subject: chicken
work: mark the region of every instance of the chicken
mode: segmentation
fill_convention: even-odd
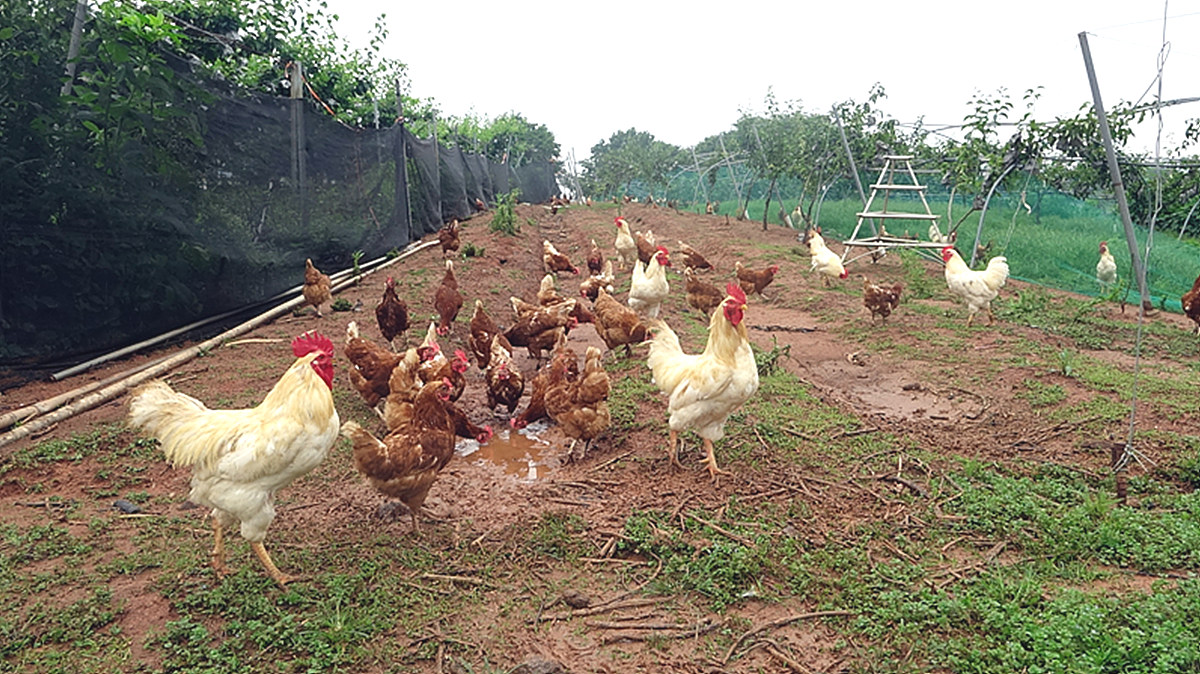
[[[685,283],[685,289],[688,304],[708,317],[724,299],[725,293],[718,287],[699,279],[695,270],[689,267],[684,269]]]
[[[545,396],[545,403],[548,414],[572,440],[567,456],[572,459],[585,457],[592,441],[611,425],[611,416],[607,403],[610,386],[609,376],[601,364],[602,353],[597,347],[589,346],[586,351],[584,371],[578,373],[575,352],[566,349],[552,361]],[[578,441],[584,441],[584,446],[578,458],[574,456],[574,448]]]
[[[350,440],[355,466],[371,486],[385,496],[399,500],[408,508],[414,531],[419,531],[418,513],[439,473],[453,456],[455,444],[454,424],[444,404],[449,399],[450,381],[442,380],[425,384],[408,407],[402,422],[379,439],[353,421],[346,422],[341,428],[341,433]]]
[[[479,198],[475,198],[474,203],[477,212],[482,212],[487,210],[487,204],[483,200]]]
[[[863,304],[871,313],[872,323],[877,315],[881,316],[885,321],[892,311],[898,306],[903,286],[899,283],[889,286],[879,285],[870,281],[863,275]]]
[[[580,294],[595,302],[600,288],[604,288],[610,294],[614,292],[613,284],[615,279],[611,260],[605,260],[602,272],[588,277],[580,283]]]
[[[747,295],[754,293],[766,299],[762,292],[773,280],[779,269],[779,265],[772,265],[760,270],[753,270],[745,268],[740,261],[735,263],[735,269],[736,277],[741,288]]]
[[[458,285],[453,270],[453,261],[448,259],[445,262],[445,273],[442,280],[435,292],[433,303],[439,317],[439,323],[437,329],[438,335],[445,336],[450,332],[450,325],[455,321],[463,303],[463,298],[458,289]]]
[[[482,370],[487,368],[491,353],[492,338],[500,332],[499,328],[490,316],[486,313],[481,300],[476,299],[472,316],[469,323],[469,345],[475,357],[478,368]]]
[[[544,271],[547,273],[570,272],[576,275],[580,273],[578,268],[573,265],[567,257],[559,252],[549,240],[543,240],[543,257]]]
[[[1009,267],[1005,257],[999,256],[992,258],[984,270],[971,270],[952,246],[945,246],[942,251],[942,256],[945,263],[945,277],[950,292],[963,300],[966,304],[969,312],[967,326],[971,326],[975,314],[982,309],[987,311],[990,325],[995,322],[990,305],[991,301],[998,296],[1000,288],[1005,284],[1009,274]]]
[[[444,378],[450,380],[452,387],[450,400],[455,401],[460,397],[465,388],[465,373],[469,368],[469,361],[465,353],[461,350],[455,350],[453,360],[446,357],[437,341],[437,333],[435,324],[431,323],[424,340],[418,349],[421,359],[418,371],[418,375],[422,383],[429,383],[438,381]]]
[[[474,440],[480,444],[487,444],[493,436],[494,432],[490,425],[479,426],[470,421],[465,412],[452,401],[445,401],[445,407],[451,418],[453,429],[456,437]]]
[[[702,439],[706,454],[705,463],[714,482],[719,473],[726,472],[717,467],[713,442],[723,438],[726,419],[753,395],[759,384],[758,371],[744,322],[746,297],[739,284],[729,283],[726,290],[728,295],[711,317],[707,342],[703,353],[694,355],[684,353],[677,336],[664,321],[657,321],[651,326],[654,332],[647,361],[658,389],[669,396],[669,455],[672,466],[680,466],[676,449],[679,432],[694,430]]]
[[[682,241],[678,241],[683,260],[684,269],[707,270],[713,269],[713,265],[706,260],[704,256],[687,244]]]
[[[312,305],[315,309],[318,317],[322,316],[321,306],[332,299],[332,283],[329,276],[319,271],[313,264],[311,259],[306,259],[305,277],[302,289],[302,294],[308,304]]]
[[[1193,333],[1200,335],[1200,276],[1193,283],[1191,290],[1183,294],[1181,298],[1181,302],[1183,311],[1186,316],[1196,323],[1196,328]]]
[[[617,230],[614,246],[617,252],[621,269],[625,269],[627,265],[631,267],[637,258],[637,246],[632,236],[628,223],[623,217],[617,216],[614,220]]]
[[[351,383],[369,406],[375,407],[388,395],[390,388],[388,383],[393,369],[405,357],[405,353],[397,353],[379,346],[364,338],[360,334],[357,322],[352,321],[347,324],[345,354],[351,365],[348,371]]]
[[[503,336],[498,334],[493,337],[490,359],[485,375],[488,405],[493,411],[497,405],[503,404],[507,409],[509,415],[513,414],[525,389],[524,377],[518,368],[514,365],[512,347]]]
[[[645,265],[649,265],[650,262],[660,248],[656,244],[656,239],[652,231],[648,230],[644,233],[640,232],[635,232],[633,236],[637,252],[637,258]]]
[[[396,295],[394,278],[390,276],[386,279],[383,297],[377,305],[375,311],[378,326],[383,337],[392,345],[396,336],[405,334],[409,326],[407,304]]]
[[[405,353],[401,361],[392,369],[388,382],[388,393],[383,403],[381,415],[387,428],[391,430],[399,427],[411,412],[411,406],[424,383],[420,378],[419,371],[422,361],[417,348],[409,348]],[[432,350],[426,350],[424,354],[432,354]]]
[[[564,298],[558,294],[554,274],[547,274],[542,278],[536,298],[541,306],[548,306],[561,302]]]
[[[848,277],[848,272],[844,267],[840,257],[826,246],[818,230],[814,232],[809,240],[811,266],[809,270],[819,274],[825,287],[830,287],[832,278],[844,279]]]
[[[545,402],[545,393],[549,378],[547,367],[538,371],[529,383],[530,399],[526,408],[517,416],[510,419],[510,425],[513,430],[519,430],[524,428],[530,423],[547,417]]]
[[[1107,242],[1101,241],[1099,249],[1100,258],[1096,266],[1096,273],[1097,279],[1103,290],[1106,290],[1115,284],[1117,280],[1117,269],[1115,260],[1108,248]]]
[[[598,334],[610,350],[615,350],[618,346],[625,345],[627,355],[631,355],[631,344],[639,344],[647,339],[647,327],[635,310],[621,304],[601,287],[594,305],[595,327]]]
[[[590,274],[595,275],[601,274],[605,263],[604,256],[594,239],[591,239],[591,248],[586,259],[586,263]]]
[[[240,532],[274,581],[283,586],[295,579],[276,568],[264,546],[265,533],[275,517],[274,498],[277,491],[320,465],[338,437],[339,420],[332,394],[334,346],[327,337],[311,331],[293,339],[291,346],[296,359],[257,407],[245,409],[211,409],[193,397],[175,391],[162,380],[151,381],[135,391],[129,407],[129,422],[157,438],[168,461],[175,466],[193,466],[189,501],[212,509],[214,540],[211,563],[220,576],[228,572],[225,566],[224,529],[240,522]]]
[[[459,224],[457,219],[453,219],[442,227],[438,232],[438,240],[443,251],[444,256],[448,253],[452,253],[458,250],[460,246]]]
[[[658,315],[662,303],[669,294],[669,286],[666,275],[666,268],[672,266],[666,248],[659,247],[656,254],[651,259],[649,264],[643,267],[640,259],[634,263],[628,301],[629,306],[639,313],[655,319]]]
[[[573,298],[548,307],[539,307],[523,312],[517,310],[518,304],[528,304],[513,296],[510,300],[514,305],[514,311],[518,314],[518,318],[503,334],[513,347],[526,347],[531,357],[540,360],[542,351],[552,348],[557,339],[575,320],[570,315],[579,301]]]

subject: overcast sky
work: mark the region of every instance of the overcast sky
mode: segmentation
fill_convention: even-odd
[[[565,157],[584,158],[594,144],[631,127],[683,148],[732,127],[742,112],[761,112],[768,89],[780,100],[798,101],[807,112],[823,112],[841,100],[864,101],[873,83],[885,86],[884,112],[902,122],[924,119],[927,126],[961,123],[972,97],[1005,88],[1018,103],[1027,88],[1045,87],[1034,115],[1043,120],[1072,115],[1091,98],[1078,33],[1086,31],[1106,109],[1119,101],[1153,100],[1164,36],[1170,47],[1163,65],[1162,99],[1200,97],[1200,0],[1173,0],[1169,2],[1018,0],[990,4],[938,1],[730,2],[703,6],[619,0],[604,3],[459,1],[448,5],[429,2],[391,5],[386,11],[390,33],[384,53],[407,64],[411,96],[434,99],[445,115],[473,114],[491,119],[513,110],[553,131]],[[384,3],[339,3],[340,31],[350,39],[368,32]],[[1185,120],[1200,117],[1200,102],[1167,108],[1163,150],[1178,145]],[[1138,129],[1137,146],[1153,153],[1156,124]]]

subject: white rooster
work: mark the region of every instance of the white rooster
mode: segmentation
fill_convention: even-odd
[[[945,265],[945,276],[950,292],[959,297],[966,303],[969,312],[967,327],[971,326],[975,314],[982,309],[987,311],[990,325],[995,322],[989,303],[998,296],[1000,288],[1006,283],[1009,273],[1009,267],[1005,257],[999,256],[992,258],[984,270],[971,270],[952,246],[947,246],[941,251]]]
[[[662,303],[669,294],[669,286],[666,276],[666,268],[672,266],[666,248],[658,247],[656,253],[644,267],[639,259],[635,259],[632,274],[628,300],[628,305],[640,314],[653,318],[657,318]]]

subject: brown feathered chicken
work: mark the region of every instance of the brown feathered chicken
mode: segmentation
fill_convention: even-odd
[[[1195,334],[1200,334],[1200,277],[1197,277],[1190,291],[1184,293],[1181,299],[1183,310],[1186,316],[1196,323]]]
[[[647,337],[647,327],[636,311],[620,303],[601,287],[594,305],[595,325],[596,331],[609,349],[614,351],[618,346],[625,345],[627,355],[631,355],[631,345],[643,343]]]
[[[439,230],[438,237],[444,256],[448,253],[452,253],[458,250],[460,246],[459,227],[458,219],[453,219]]]
[[[633,237],[637,250],[637,257],[644,265],[648,265],[657,252],[658,248],[655,236],[651,230],[644,232],[634,232]]]
[[[511,298],[518,318],[503,334],[513,347],[527,347],[530,357],[540,360],[542,351],[552,348],[559,336],[565,332],[567,327],[576,321],[570,315],[578,301],[572,298],[548,307],[537,306],[534,310],[522,312],[517,309],[518,305],[529,305],[518,298]]]
[[[475,208],[478,212],[482,212],[487,210],[487,204],[483,200],[479,198],[475,198],[474,203]]]
[[[760,270],[752,270],[744,267],[740,261],[735,264],[737,280],[742,290],[748,295],[756,293],[764,299],[768,299],[761,293],[773,280],[779,269],[779,265],[772,265]]]
[[[324,303],[331,301],[332,297],[331,287],[332,283],[329,276],[319,271],[313,264],[311,259],[306,259],[306,264],[304,282],[302,288],[302,293],[307,303],[315,307],[317,317],[322,316],[321,307]]]
[[[519,369],[514,365],[511,346],[502,335],[495,335],[491,347],[491,354],[485,377],[489,409],[494,410],[497,405],[505,405],[509,415],[513,414],[525,389],[525,381]]]
[[[446,408],[451,417],[454,432],[457,437],[474,440],[481,444],[487,444],[493,436],[494,432],[490,425],[478,426],[469,419],[463,410],[452,401],[446,401]]]
[[[613,284],[615,280],[613,272],[612,260],[605,260],[602,272],[590,276],[580,282],[580,294],[593,301],[595,300],[599,289],[603,288],[611,295],[614,291]]]
[[[601,274],[605,262],[603,254],[594,239],[591,239],[591,248],[586,259],[586,263],[590,274],[595,275]]]
[[[419,531],[418,514],[440,470],[453,458],[455,442],[454,425],[444,403],[448,401],[451,384],[448,380],[425,383],[403,414],[397,414],[397,426],[380,440],[353,421],[342,424],[341,433],[351,441],[355,466],[371,486],[385,496],[398,500],[408,508],[414,531]]]
[[[515,430],[520,430],[533,422],[547,417],[545,405],[545,393],[549,378],[546,367],[537,372],[528,384],[530,395],[529,402],[524,410],[518,415],[510,420],[510,426]]]
[[[576,275],[580,273],[578,268],[572,264],[568,258],[557,250],[548,240],[543,240],[543,255],[544,271],[547,273],[570,272]]]
[[[403,359],[392,369],[388,382],[388,393],[383,403],[381,415],[388,430],[396,429],[403,423],[410,411],[411,406],[424,383],[419,376],[421,358],[417,348],[411,348],[405,351]],[[424,353],[433,353],[427,349]]]
[[[564,299],[557,291],[555,279],[555,274],[547,274],[543,275],[536,298],[541,306],[547,306],[559,303]]]
[[[390,389],[389,382],[393,368],[404,359],[406,353],[397,353],[379,346],[360,335],[357,322],[352,321],[347,324],[346,335],[345,354],[351,365],[348,371],[350,382],[370,407],[376,407],[380,401],[387,397]]]
[[[409,321],[407,305],[396,293],[394,277],[389,276],[386,280],[383,296],[375,309],[377,324],[383,337],[394,347],[393,342],[396,336],[405,334],[409,326]]]
[[[486,313],[481,300],[476,299],[473,313],[469,323],[469,345],[476,360],[477,365],[480,370],[485,370],[490,359],[492,338],[500,332],[499,328],[490,316]]]
[[[706,316],[711,316],[712,312],[722,303],[726,294],[719,288],[698,278],[698,273],[692,268],[688,267],[684,269],[686,297],[688,304]]]
[[[682,241],[678,241],[682,258],[684,269],[709,270],[713,269],[713,265],[706,260],[703,255],[687,244]]]
[[[453,270],[453,261],[448,259],[445,262],[445,273],[441,282],[435,292],[433,302],[439,317],[439,323],[437,327],[437,333],[443,337],[450,332],[450,327],[457,317],[463,303],[463,298],[458,289],[458,285]]]
[[[903,287],[899,282],[890,286],[881,285],[871,282],[866,276],[862,276],[863,284],[863,303],[871,313],[872,323],[876,316],[880,316],[885,322],[890,313],[898,307]]]
[[[421,356],[421,362],[419,366],[418,375],[423,383],[438,381],[444,378],[450,380],[452,387],[450,400],[455,401],[460,397],[465,387],[465,373],[469,367],[469,361],[465,353],[460,350],[455,350],[453,359],[448,358],[437,341],[436,327],[432,322],[424,340],[418,348],[418,352]]]
[[[572,441],[567,453],[570,459],[583,458],[594,439],[606,430],[611,423],[611,415],[607,403],[610,386],[608,374],[603,368],[601,360],[602,353],[597,347],[589,346],[586,352],[584,370],[579,373],[574,352],[566,348],[556,356],[549,367],[549,379],[545,395],[546,412]],[[574,453],[575,444],[582,440],[585,445],[577,458]]]

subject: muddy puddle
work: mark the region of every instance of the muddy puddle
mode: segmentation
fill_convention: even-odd
[[[456,453],[460,456],[473,461],[484,461],[500,467],[505,473],[523,480],[534,480],[546,477],[549,472],[549,450],[551,445],[541,440],[537,435],[547,427],[544,422],[536,422],[519,432],[506,427],[499,430],[485,446],[471,440],[461,441],[456,448]]]

